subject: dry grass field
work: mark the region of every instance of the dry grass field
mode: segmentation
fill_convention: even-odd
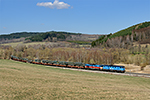
[[[65,69],[53,68],[41,65],[36,65],[8,60],[1,60],[0,58],[0,99],[5,100],[20,100],[24,99],[29,100],[41,100],[39,99],[48,100],[83,100],[91,99],[95,100],[99,99],[110,100],[146,100],[150,99],[150,79],[148,78],[137,77],[123,76],[112,75],[96,73],[84,72],[69,70]]]
[[[30,45],[34,45],[41,44],[41,45],[47,43],[45,42],[35,42],[27,43],[19,42],[16,42],[12,43],[6,43],[1,45],[6,45],[4,46],[8,45],[12,45],[10,46],[15,47],[19,44],[26,45],[26,46]]]
[[[56,45],[62,43],[66,44],[67,45],[72,44],[69,42],[63,41],[60,41],[56,42],[33,42],[27,43],[19,42],[5,43],[0,45],[9,46],[15,47],[20,44],[22,45],[26,45],[28,47],[30,45],[40,45],[38,44],[43,45],[49,44],[54,45]],[[91,45],[89,44],[84,44],[86,45],[79,44],[79,47],[91,47]],[[76,46],[75,45],[75,47],[76,47]]]

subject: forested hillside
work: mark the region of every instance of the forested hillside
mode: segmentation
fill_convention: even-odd
[[[13,33],[5,35],[0,35],[0,40],[5,39],[9,39],[7,40],[13,39],[17,39],[22,37],[26,37],[33,36],[38,34],[42,34],[38,32],[16,32],[18,33]]]
[[[32,36],[28,38],[25,39],[27,40],[31,40],[32,42],[39,41],[53,41],[62,40],[66,40],[67,37],[73,35],[81,35],[81,33],[76,33],[62,32],[58,32],[53,31],[49,32],[46,32],[42,34],[37,34],[39,35]]]
[[[139,42],[144,41],[150,38],[150,22],[145,22],[143,23],[142,23],[135,25],[132,26],[123,30],[117,32],[113,34],[111,34],[104,36],[101,37],[95,41],[92,42],[92,46],[94,47],[95,46],[113,47],[124,47],[129,45],[136,41]]]
[[[84,34],[78,33],[62,32],[51,31],[49,32],[27,32],[13,33],[6,35],[0,35],[0,44],[6,43],[19,42],[25,42],[23,43],[31,42],[50,42],[65,41],[78,44],[91,44],[91,42],[99,38],[99,36],[102,36],[100,35],[96,35]]]
[[[82,33],[74,33],[62,32],[58,32],[52,31],[50,32],[21,32],[13,33],[5,35],[0,35],[0,40],[5,40],[18,39],[23,37],[27,39],[30,39],[32,41],[41,41],[47,39],[49,37],[53,38],[51,37],[57,37],[59,39],[65,39],[67,36],[72,35],[79,35]]]

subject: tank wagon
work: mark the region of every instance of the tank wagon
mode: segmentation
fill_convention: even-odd
[[[42,64],[41,61],[42,60],[36,59],[31,62],[34,64]]]
[[[58,61],[44,60],[37,59],[33,60],[29,60],[26,58],[20,58],[15,56],[11,56],[11,59],[14,60],[23,62],[27,63],[26,62],[34,64],[37,64],[50,66],[65,67],[71,68],[86,69],[98,70],[103,71],[107,71],[120,72],[124,73],[125,72],[125,68],[124,66],[110,65],[103,65],[89,64],[85,64],[81,62],[72,62]]]

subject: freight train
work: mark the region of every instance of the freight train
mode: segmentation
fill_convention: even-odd
[[[91,64],[87,64],[79,62],[72,62],[58,61],[44,60],[34,59],[36,60],[29,60],[26,58],[20,58],[12,55],[11,58],[13,60],[19,61],[27,63],[28,61],[28,63],[37,64],[51,66],[66,67],[71,68],[86,69],[98,70],[103,71],[107,71],[120,72],[124,73],[125,71],[125,67],[123,66],[109,65],[101,65]]]

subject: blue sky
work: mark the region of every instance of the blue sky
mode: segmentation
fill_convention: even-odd
[[[55,31],[59,31],[76,32],[90,34],[100,34],[113,33],[120,30],[130,26],[136,24],[147,21],[150,21],[150,0],[0,0],[0,34],[3,34],[17,32],[21,32],[25,31],[30,32],[36,32]]]

